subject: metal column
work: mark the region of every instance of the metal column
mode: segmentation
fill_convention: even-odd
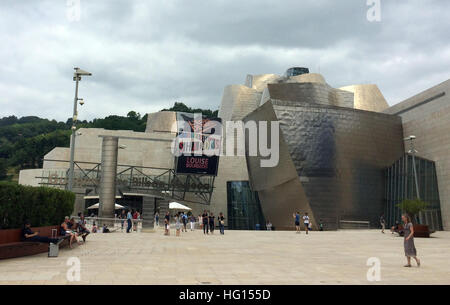
[[[116,185],[117,164],[118,154],[118,138],[114,137],[104,136],[102,143],[101,175],[99,197],[99,217],[110,218],[114,218],[115,205]]]

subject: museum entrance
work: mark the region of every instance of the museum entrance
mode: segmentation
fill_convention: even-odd
[[[265,222],[257,192],[252,191],[248,181],[227,181],[227,196],[228,218],[228,228],[234,230],[254,230],[258,228],[265,229]]]

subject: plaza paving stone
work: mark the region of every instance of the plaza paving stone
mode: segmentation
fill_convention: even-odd
[[[217,232],[213,235],[206,236],[199,230],[183,233],[179,238],[174,235],[165,236],[160,228],[154,232],[129,234],[118,232],[107,234],[98,233],[89,235],[87,243],[77,246],[73,249],[62,248],[58,258],[48,258],[47,254],[43,254],[0,261],[0,284],[182,284],[333,284],[450,284],[450,232],[435,232],[430,239],[415,238],[418,254],[422,261],[422,267],[404,268],[403,239],[389,233],[381,234],[379,230],[350,230],[327,232],[310,232],[309,235],[286,231],[227,231],[223,237]],[[78,257],[81,263],[81,282],[68,282],[66,275],[68,270],[67,261],[71,257]],[[368,282],[366,275],[368,270],[367,261],[371,257],[378,257],[381,263],[381,282]]]

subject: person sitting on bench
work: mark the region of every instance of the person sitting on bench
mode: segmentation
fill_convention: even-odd
[[[398,221],[396,221],[394,226],[391,227],[391,232],[392,234],[397,233],[401,236],[405,235],[404,234],[403,230],[401,229],[400,224]]]
[[[79,244],[80,244],[77,239],[77,234],[71,230],[70,225],[70,221],[68,216],[66,216],[64,222],[61,224],[60,229],[60,235],[63,236],[70,235],[69,247],[72,248],[72,244],[74,240]]]
[[[59,240],[55,238],[51,238],[43,236],[39,236],[39,232],[33,232],[31,229],[31,223],[27,220],[24,225],[24,227],[22,231],[22,235],[23,241],[27,241],[45,243],[50,243],[57,244]]]
[[[79,218],[80,218],[77,224],[78,231],[81,236],[83,240],[84,243],[86,240],[87,235],[91,234],[90,233],[86,226],[86,222],[83,214],[82,213],[78,213]]]

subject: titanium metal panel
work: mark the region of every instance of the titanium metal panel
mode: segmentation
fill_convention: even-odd
[[[370,221],[371,226],[378,226],[378,218],[383,211],[384,191],[384,179],[383,170],[401,156],[404,150],[402,125],[400,117],[372,112],[339,107],[286,101],[272,100],[274,110],[281,123],[280,126],[298,174],[301,178],[304,189],[316,219],[322,219],[329,229],[336,227],[339,220],[361,220]]]
[[[291,158],[288,146],[283,137],[283,135],[280,130],[279,143],[267,143],[279,145],[279,162],[277,166],[273,167],[261,167],[260,160],[265,159],[258,156],[248,156],[248,150],[249,138],[246,136],[246,157],[250,183],[253,190],[258,192],[262,210],[265,218],[271,222],[276,229],[290,229],[294,228],[294,222],[292,214],[298,211],[303,213],[308,211],[313,227],[317,229],[317,224],[305,193],[299,179],[295,166]],[[247,122],[252,120],[257,122],[262,121],[278,121],[270,101],[245,117],[243,122]],[[270,127],[267,134],[270,135]]]
[[[276,167],[268,169],[259,167],[258,157],[247,157],[249,176],[253,187],[258,191],[264,213],[269,220],[275,219],[282,228],[286,224],[291,227],[289,223],[292,212],[297,209],[301,212],[311,211],[314,225],[321,220],[327,229],[337,229],[339,220],[361,220],[370,221],[372,227],[378,226],[378,220],[383,210],[385,190],[383,170],[402,156],[404,150],[402,125],[400,117],[396,116],[308,102],[272,100],[247,116],[244,120],[279,120],[281,132],[280,139],[280,164]],[[292,179],[292,168],[296,171],[296,178]]]

